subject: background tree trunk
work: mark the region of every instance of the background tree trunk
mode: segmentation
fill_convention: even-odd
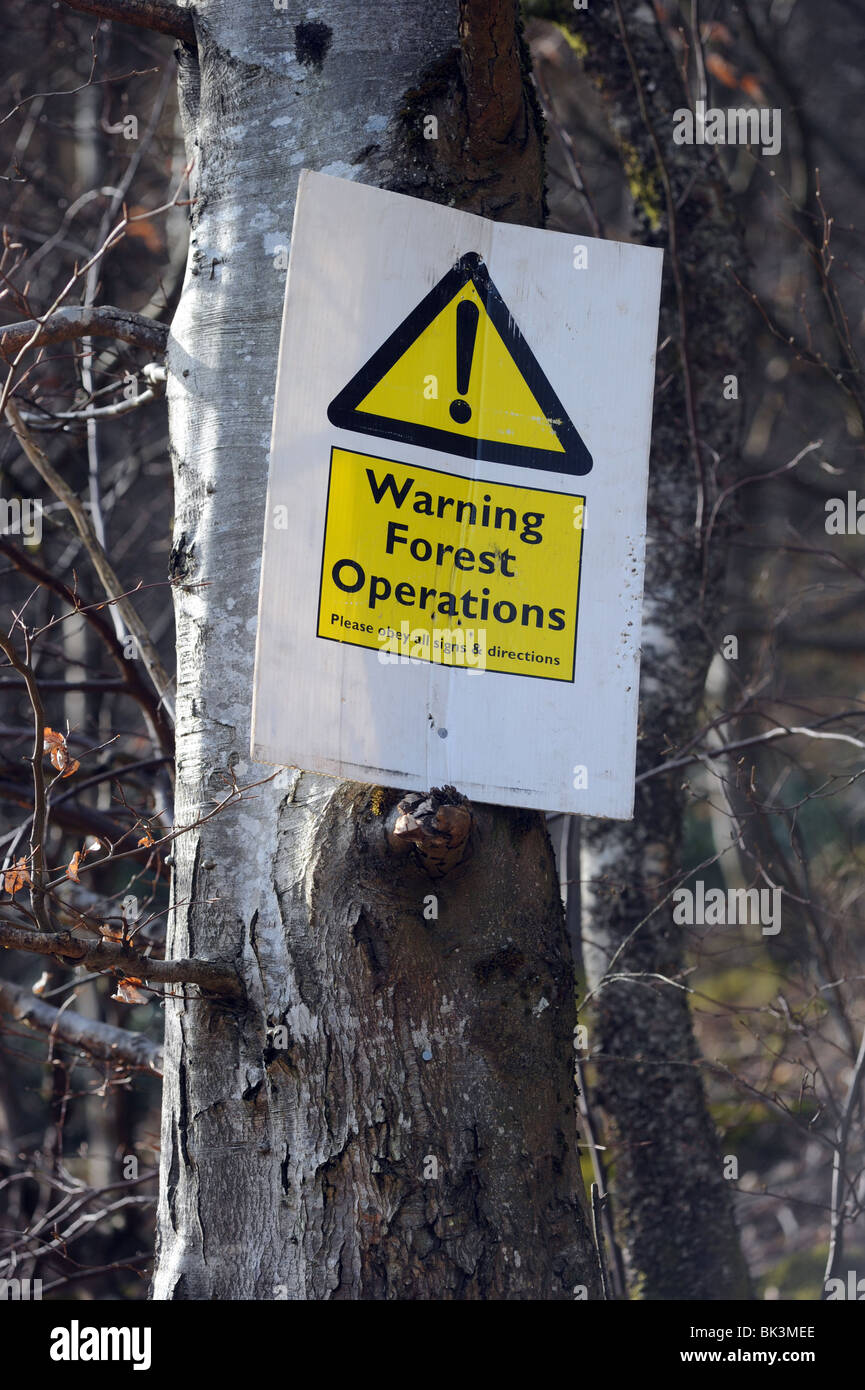
[[[193,994],[168,1002],[156,1298],[570,1298],[579,1284],[596,1297],[595,1258],[579,1196],[570,1036],[575,1022],[572,972],[551,848],[541,815],[477,806],[471,858],[439,883],[388,848],[384,827],[398,797],[291,770],[177,842],[170,951],[233,962],[245,981],[249,1009],[233,1013]],[[515,35],[515,4],[387,0],[371,11],[342,0],[328,0],[309,21],[262,0],[200,0],[194,10],[198,49],[180,48],[181,92],[195,197],[187,278],[170,345],[170,412],[176,491],[173,561],[178,629],[177,824],[189,823],[223,794],[229,766],[242,784],[268,771],[248,766],[249,714],[271,413],[284,280],[273,259],[288,244],[297,174],[306,166],[537,226],[542,216],[541,139]],[[439,116],[439,141],[423,141],[423,115]],[[423,916],[428,894],[438,895],[438,920]]]
[[[653,425],[642,646],[637,775],[662,763],[667,749],[684,747],[694,733],[716,637],[712,630],[726,558],[724,525],[716,527],[707,553],[704,528],[720,486],[735,463],[741,427],[741,405],[723,397],[725,375],[742,371],[748,359],[748,304],[732,275],[743,270],[743,235],[712,148],[673,144],[674,111],[689,100],[651,9],[637,0],[619,0],[566,18],[586,47],[585,70],[597,81],[643,223],[644,240],[666,247],[658,374]],[[639,782],[632,823],[585,821],[582,829],[585,956],[589,985],[596,988],[615,956],[614,972],[652,977],[604,983],[588,1042],[599,1063],[599,1093],[612,1125],[616,1208],[635,1291],[644,1298],[706,1300],[749,1297],[748,1283],[714,1129],[708,1113],[687,994],[671,983],[682,972],[685,943],[682,928],[673,924],[671,902],[653,911],[680,880],[684,805],[681,771]]]

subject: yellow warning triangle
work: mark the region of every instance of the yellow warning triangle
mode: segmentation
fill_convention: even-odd
[[[466,456],[579,475],[590,472],[592,458],[494,286],[480,257],[473,253],[462,257],[360,370],[329,406],[328,418],[339,427]]]

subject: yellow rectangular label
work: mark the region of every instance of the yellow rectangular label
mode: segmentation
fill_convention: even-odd
[[[383,663],[423,662],[565,681],[573,681],[585,498],[577,495],[472,479],[333,447],[328,491],[317,633],[319,637],[377,650]]]

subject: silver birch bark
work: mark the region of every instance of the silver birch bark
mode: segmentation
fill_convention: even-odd
[[[552,854],[541,816],[478,806],[474,855],[439,884],[388,848],[383,826],[396,798],[366,787],[288,771],[177,843],[169,952],[217,960],[239,971],[247,1004],[230,1009],[189,990],[168,1004],[156,1298],[573,1298],[575,1285],[596,1297],[595,1260],[580,1200],[572,1075],[573,983]],[[326,0],[311,19],[295,0],[279,10],[268,0],[200,0],[193,9],[198,48],[180,48],[180,85],[194,196],[187,277],[169,348],[169,399],[177,505],[172,560],[178,630],[177,825],[191,823],[223,794],[229,766],[242,784],[268,772],[248,764],[249,711],[271,413],[284,280],[278,248],[288,246],[297,176],[303,166],[445,201],[499,218],[539,223],[542,203],[540,138],[515,37],[514,4],[387,0],[373,7]],[[424,144],[422,115],[438,116],[440,140]],[[438,894],[438,920],[424,920],[423,899]]]

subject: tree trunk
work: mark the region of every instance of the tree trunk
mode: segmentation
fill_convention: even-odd
[[[659,381],[672,377],[655,397],[643,623],[637,775],[662,763],[668,749],[685,746],[693,735],[714,645],[712,627],[725,561],[725,526],[718,525],[706,553],[705,526],[722,477],[735,469],[742,403],[724,398],[724,376],[744,372],[748,354],[747,304],[730,271],[743,269],[743,235],[712,148],[673,144],[673,111],[688,103],[676,66],[650,10],[638,0],[615,0],[614,4],[567,17],[586,45],[585,67],[598,82],[644,224],[644,240],[667,247],[660,333]],[[614,975],[626,972],[652,977],[603,984],[589,1048],[599,1059],[599,1096],[612,1123],[617,1210],[635,1291],[644,1298],[710,1300],[750,1296],[714,1127],[708,1114],[687,995],[673,984],[683,968],[685,943],[669,904],[653,912],[680,878],[684,801],[681,771],[639,782],[632,823],[583,822],[583,879],[585,956],[590,986],[597,987],[614,956]]]
[[[233,963],[245,983],[247,1007],[229,1011],[193,992],[168,1002],[156,1299],[571,1298],[578,1287],[597,1297],[596,1262],[579,1193],[570,1037],[575,1023],[572,972],[550,843],[539,814],[477,806],[470,857],[443,879],[431,881],[413,855],[393,852],[384,830],[395,814],[394,794],[290,770],[177,842],[170,951]],[[172,562],[178,626],[177,824],[192,823],[224,794],[229,766],[243,785],[270,772],[248,764],[250,698],[271,413],[284,280],[278,248],[288,245],[297,176],[303,165],[536,226],[542,215],[541,141],[515,31],[515,4],[386,0],[374,9],[328,0],[304,23],[265,0],[200,0],[194,10],[198,49],[181,48],[181,90],[195,199],[186,285],[171,337],[169,402],[176,489],[176,528]],[[423,141],[425,114],[439,117],[439,140]]]

